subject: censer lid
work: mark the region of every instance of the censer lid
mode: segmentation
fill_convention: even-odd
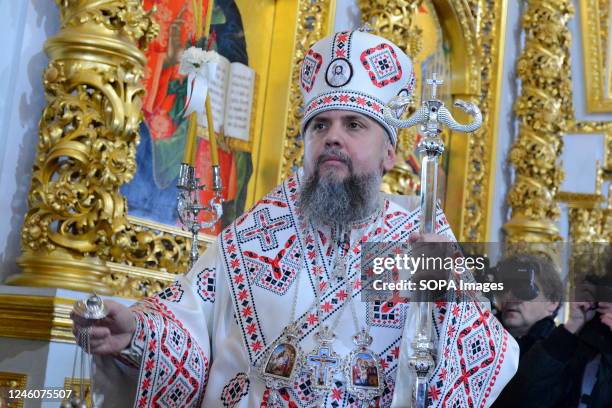
[[[74,312],[80,316],[87,319],[102,319],[108,315],[108,311],[102,299],[95,293],[89,297],[85,300],[81,300],[77,301],[74,307]]]

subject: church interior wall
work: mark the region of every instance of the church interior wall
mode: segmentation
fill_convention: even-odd
[[[5,1],[0,3],[0,34],[5,56],[0,62],[0,100],[3,105],[0,118],[0,127],[2,134],[0,138],[0,216],[0,281],[17,271],[16,259],[20,253],[20,233],[26,208],[27,193],[29,189],[38,136],[38,124],[45,101],[43,93],[42,74],[48,59],[42,48],[45,41],[59,30],[59,13],[56,4],[51,1],[28,0],[26,1]]]
[[[564,164],[565,178],[561,187],[562,191],[595,194],[596,162],[603,163],[605,155],[605,134],[574,134],[570,133],[564,136],[564,150],[561,158]],[[581,10],[579,0],[574,0],[575,16],[569,23],[572,36],[572,44],[571,48],[573,100],[574,110],[576,121],[589,121],[612,122],[612,112],[606,113],[587,113],[587,99],[585,83],[585,72],[582,37],[584,31],[581,25]],[[559,224],[561,235],[565,237],[569,237],[568,210],[567,205],[561,203],[561,215]],[[609,181],[605,181],[602,190],[605,194],[608,188]]]
[[[499,115],[499,126],[497,134],[497,153],[495,161],[494,172],[493,202],[491,210],[491,222],[489,242],[503,242],[503,233],[501,228],[510,216],[509,209],[506,199],[508,189],[512,181],[512,170],[507,160],[508,154],[513,142],[517,135],[518,128],[513,109],[518,92],[518,84],[516,70],[516,61],[520,53],[522,37],[521,33],[520,18],[522,10],[522,3],[507,8],[505,31],[505,42]]]
[[[44,104],[41,76],[48,59],[42,49],[44,41],[59,30],[59,17],[56,5],[52,2],[31,0],[22,2],[2,2],[0,20],[7,58],[0,62],[0,96],[5,107],[0,123],[4,135],[0,140],[0,183],[2,194],[0,198],[0,213],[5,214],[0,220],[0,281],[17,271],[15,260],[20,251],[19,245],[20,231],[26,207],[27,192],[30,184],[32,162],[35,157],[38,121]],[[502,90],[494,180],[494,193],[489,241],[502,241],[504,236],[501,228],[509,216],[506,196],[512,181],[512,171],[507,162],[507,155],[518,130],[513,111],[514,101],[517,95],[516,62],[521,47],[520,42],[521,34],[520,19],[522,3],[508,1]],[[566,148],[563,158],[568,168],[563,186],[564,190],[580,192],[595,184],[593,153],[603,155],[603,149],[597,149],[599,135],[566,135]],[[576,12],[569,24],[572,32],[572,72],[576,118],[580,120],[611,121],[612,114],[594,114],[586,112],[582,45],[580,40],[581,30],[579,18],[580,8],[577,0],[574,4]],[[336,0],[335,30],[356,28],[360,23],[360,15],[357,0]],[[562,206],[562,218],[559,222],[562,235],[567,237],[567,209]]]
[[[516,69],[516,62],[521,52],[523,39],[521,16],[524,10],[523,2],[508,2],[506,12],[504,61],[500,110],[499,126],[497,134],[497,152],[494,169],[494,178],[493,199],[489,241],[494,242],[504,242],[503,224],[510,218],[510,209],[506,200],[508,191],[513,181],[512,169],[507,160],[510,149],[518,134],[518,126],[514,112],[514,103],[520,91],[520,82],[517,78]],[[564,137],[565,147],[562,159],[567,175],[562,185],[562,191],[585,193],[594,193],[595,171],[595,160],[603,161],[604,147],[601,135],[575,135],[569,134]],[[575,14],[569,24],[572,35],[572,46],[571,51],[573,96],[576,119],[580,121],[612,121],[612,113],[587,113],[584,80],[580,19],[580,8],[578,0],[574,0]],[[338,0],[335,23],[336,31],[355,28],[361,24],[357,0]],[[559,225],[561,237],[569,237],[569,230],[566,206],[562,204]]]

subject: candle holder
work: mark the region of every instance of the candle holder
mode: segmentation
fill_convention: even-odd
[[[200,204],[199,192],[204,190],[205,186],[199,184],[199,180],[196,176],[194,166],[186,163],[182,163],[180,169],[177,187],[179,191],[177,199],[177,207],[178,215],[184,230],[191,232],[192,236],[192,242],[189,268],[193,267],[199,256],[198,252],[197,237],[199,231],[203,228],[210,228],[216,224],[224,213],[222,207],[223,199],[221,195],[222,185],[219,165],[212,165],[213,177],[212,188],[214,195],[209,201],[207,205]],[[205,220],[198,220],[200,213],[206,214]]]

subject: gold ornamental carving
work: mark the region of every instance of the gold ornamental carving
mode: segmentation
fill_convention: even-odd
[[[505,22],[505,10],[508,5],[505,0],[468,0],[471,20],[464,16],[462,20],[473,21],[473,38],[467,37],[468,41],[472,42],[474,57],[469,61],[480,61],[479,65],[474,62],[468,65],[474,88],[478,86],[478,91],[472,99],[480,108],[483,114],[483,126],[479,130],[468,136],[468,145],[467,166],[465,178],[465,198],[462,211],[462,220],[459,236],[462,241],[483,242],[488,241],[491,213],[491,205],[493,197],[493,181],[497,134],[498,130],[501,89],[501,75],[503,67],[503,53]]]
[[[449,135],[455,141],[451,144],[448,188],[456,189],[446,193],[453,198],[452,208],[459,208],[456,215],[450,210],[446,213],[461,241],[487,241],[492,197],[492,178],[497,136],[499,101],[501,89],[501,65],[505,25],[505,11],[509,4],[504,0],[472,0],[466,1],[430,0],[446,36],[450,42],[452,78],[448,78],[452,97],[476,103],[482,111],[484,120],[482,128],[469,135]],[[363,21],[370,21],[376,33],[384,36],[397,43],[412,57],[421,49],[420,37],[413,27],[413,15],[424,0],[387,0],[367,1],[359,1]],[[400,164],[385,176],[388,191],[407,195],[414,190],[414,173]],[[400,132],[398,151],[402,152],[414,144],[409,132]],[[457,118],[462,114],[456,111]]]
[[[138,0],[57,0],[61,18],[61,31],[46,42],[45,49],[50,61],[44,73],[43,83],[47,101],[39,125],[38,153],[35,159],[26,215],[22,231],[22,255],[17,261],[24,270],[21,274],[9,277],[8,283],[19,285],[60,287],[104,293],[112,293],[101,279],[109,273],[106,261],[134,257],[134,243],[139,241],[139,233],[128,222],[125,200],[119,191],[120,186],[131,179],[135,171],[135,151],[139,138],[138,131],[141,119],[141,98],[144,92],[141,82],[145,60],[143,50],[157,33],[158,27]]]
[[[301,109],[303,102],[299,86],[300,66],[309,47],[326,34],[331,15],[330,11],[333,0],[299,0],[297,15],[297,29],[295,35],[295,45],[291,65],[291,73],[289,89],[289,99],[283,151],[280,169],[279,180],[287,177],[295,171],[301,164],[303,148],[303,142],[300,136]]]
[[[418,54],[422,48],[422,30],[413,23],[415,12],[424,0],[399,0],[393,1],[381,0],[371,1],[359,0],[358,4],[361,10],[362,16],[362,20],[370,23],[376,34],[388,39],[400,47],[408,55],[412,57]]]
[[[57,287],[137,298],[150,295],[162,289],[187,270],[190,248],[189,235],[178,229],[130,216],[120,186],[132,179],[135,168],[135,151],[139,138],[138,130],[141,119],[141,98],[144,91],[140,81],[145,64],[144,49],[159,30],[153,19],[155,10],[144,11],[141,0],[55,0],[60,10],[61,31],[44,45],[50,61],[43,77],[47,102],[39,126],[39,143],[33,171],[28,210],[22,231],[22,256],[17,260],[23,272],[8,278],[7,283],[16,285]],[[295,43],[289,47],[293,56],[285,65],[292,76],[284,164],[287,169],[301,156],[299,137],[299,90],[296,85],[300,62],[306,49],[327,31],[334,18],[335,0],[296,0],[288,4],[279,4],[274,7],[288,13],[295,12],[298,20],[296,26],[278,23],[278,43],[285,48],[286,29],[294,35]],[[201,252],[213,239],[203,235],[200,239]],[[273,58],[280,59],[273,51]]]
[[[527,0],[522,22],[525,35],[525,44],[517,65],[517,72],[522,84],[521,91],[514,108],[519,124],[518,138],[511,148],[509,159],[515,170],[515,181],[508,194],[507,200],[512,209],[512,217],[504,226],[507,242],[550,242],[561,240],[555,221],[559,218],[560,210],[555,198],[564,176],[559,160],[563,145],[562,136],[569,128],[573,112],[570,71],[570,53],[571,35],[567,24],[574,12],[570,0]]]
[[[580,10],[582,33],[582,40],[584,75],[587,108],[587,112],[612,112],[612,56],[609,51],[611,50],[612,34],[609,30],[609,21],[610,4],[608,0],[580,0]]]
[[[605,197],[599,192],[595,194],[571,193],[562,192],[557,195],[558,200],[567,203],[569,210],[568,214],[569,234],[569,240],[574,243],[587,244],[612,242],[612,201],[609,197],[607,207],[605,204]]]
[[[9,393],[10,390],[17,391],[25,391],[28,383],[28,375],[24,373],[6,372],[0,372],[0,407],[5,408],[24,408],[24,398],[15,399],[11,399]]]
[[[609,230],[609,221],[608,219],[611,215],[609,209],[597,207],[591,208],[570,208],[569,213],[570,236],[571,242],[582,243],[611,242],[612,236],[612,231]]]
[[[604,168],[598,166],[595,184],[595,193],[591,194],[580,193],[560,192],[557,196],[558,200],[566,203],[568,207],[569,239],[572,243],[570,260],[570,272],[573,282],[581,282],[588,278],[604,277],[610,272],[607,270],[612,254],[609,243],[612,242],[612,184],[608,188],[607,204],[605,201],[606,197],[603,193],[602,189],[604,178]],[[597,128],[597,124],[585,123],[582,128],[590,129]]]
[[[422,29],[413,23],[416,11],[422,4],[424,0],[370,1],[361,0],[358,2],[362,16],[362,20],[369,23],[374,33],[388,39],[400,47],[406,54],[412,58],[420,53],[423,47],[422,38]],[[420,182],[419,177],[404,160],[398,160],[395,166],[384,176],[382,190],[392,194],[415,195]],[[415,144],[415,130],[403,129],[398,129],[397,151],[402,152],[401,157],[411,150]],[[409,108],[410,114],[416,106],[413,102]]]

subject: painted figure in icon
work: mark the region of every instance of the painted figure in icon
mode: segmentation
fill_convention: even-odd
[[[352,368],[352,382],[354,386],[369,387],[379,387],[378,377],[378,373],[375,361],[371,355],[364,353],[359,353],[353,361]]]
[[[295,348],[289,344],[279,344],[273,352],[267,364],[265,371],[265,373],[287,378],[290,377],[294,364],[295,364],[296,352]]]

